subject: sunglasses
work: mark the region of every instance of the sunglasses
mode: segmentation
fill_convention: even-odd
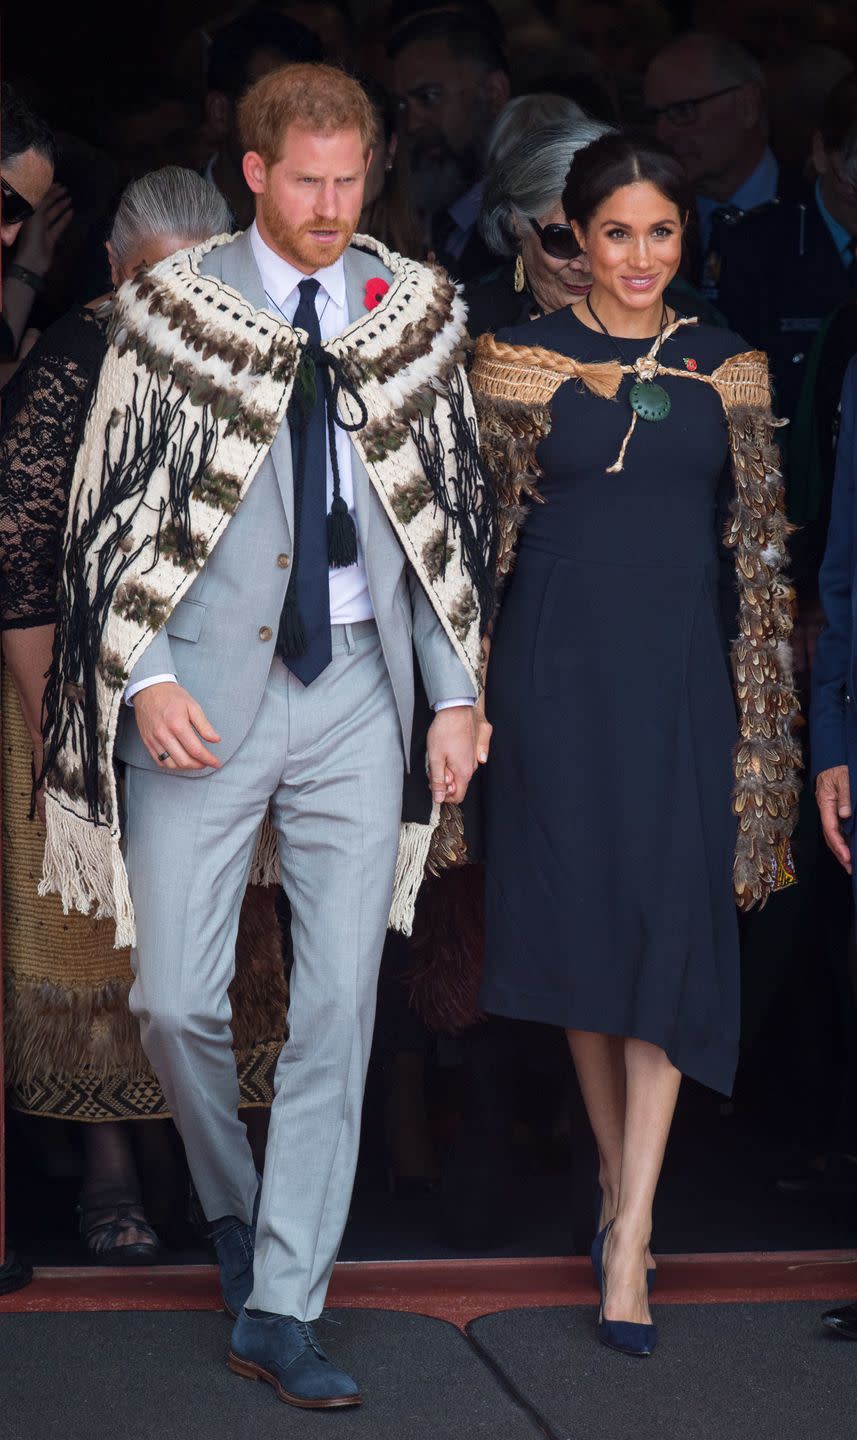
[[[580,256],[581,249],[569,224],[553,223],[543,226],[533,217],[528,217],[530,223],[537,235],[544,252],[553,258],[564,260],[571,260]]]
[[[34,207],[16,191],[4,177],[0,176],[0,192],[2,192],[2,202],[0,202],[0,215],[4,224],[13,225],[23,222],[34,215]]]

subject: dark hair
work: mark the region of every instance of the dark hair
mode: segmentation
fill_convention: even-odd
[[[262,5],[225,25],[213,35],[209,53],[207,78],[208,90],[222,92],[234,101],[239,100],[250,85],[249,67],[253,56],[260,50],[272,51],[286,63],[305,63],[320,62],[323,58],[323,47],[317,35],[299,22]]]
[[[394,0],[388,12],[387,29],[395,44],[399,31],[428,16],[440,14],[448,19],[452,16],[464,17],[491,35],[502,50],[505,45],[505,32],[502,19],[489,0]]]
[[[857,72],[851,72],[834,86],[824,101],[819,128],[825,150],[829,152],[849,149],[852,145],[857,127]]]
[[[2,160],[7,162],[32,149],[42,156],[55,168],[58,157],[58,149],[53,133],[45,121],[37,115],[9,84],[4,83],[0,91],[0,137]]]
[[[387,49],[388,58],[394,59],[406,48],[414,44],[422,44],[439,39],[445,41],[451,54],[476,62],[485,72],[498,70],[509,73],[509,65],[503,46],[496,32],[466,11],[430,11],[405,23],[391,35]]]
[[[671,149],[645,131],[627,130],[607,134],[576,153],[573,157],[562,196],[562,205],[567,218],[576,221],[584,231],[594,214],[617,189],[639,182],[648,182],[676,206],[683,222],[690,211],[693,199],[692,189],[680,161]]]

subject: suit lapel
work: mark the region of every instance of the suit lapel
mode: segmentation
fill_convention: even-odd
[[[248,230],[222,249],[221,277],[226,284],[237,291],[256,309],[267,309],[276,314],[265,293],[250,241]],[[269,452],[283,503],[290,538],[294,535],[294,492],[290,432],[286,423],[280,425]]]
[[[378,273],[378,262],[371,257],[349,247],[344,253],[344,266],[346,286],[346,299],[349,324],[358,319],[366,312],[365,297],[366,282]],[[373,508],[370,502],[370,480],[361,459],[352,442],[351,455],[354,508],[358,532],[365,556],[367,550]]]

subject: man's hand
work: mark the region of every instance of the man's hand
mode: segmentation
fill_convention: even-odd
[[[842,822],[851,819],[851,813],[849,769],[847,765],[839,765],[820,772],[816,781],[816,798],[820,814],[824,838],[829,848],[848,873],[852,874],[852,862],[850,848],[843,834]]]
[[[429,773],[429,785],[434,803],[462,802],[476,766],[477,729],[474,708],[467,706],[455,706],[438,712],[428,731],[427,742]]]
[[[209,723],[201,707],[183,687],[173,682],[164,682],[147,687],[134,695],[133,706],[140,735],[149,754],[162,770],[197,770],[207,767],[220,768],[221,762],[201,741],[217,743],[221,738]]]

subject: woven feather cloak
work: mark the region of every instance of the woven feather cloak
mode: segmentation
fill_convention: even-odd
[[[108,349],[74,471],[64,549],[54,661],[46,689],[45,764],[47,839],[40,892],[58,892],[65,907],[115,918],[117,946],[135,943],[134,915],[121,851],[120,812],[112,752],[129,673],[197,575],[257,473],[286,414],[307,336],[267,310],[256,311],[238,292],[199,271],[204,254],[232,238],[223,236],[171,257],[121,288],[116,300]],[[466,311],[445,271],[394,255],[369,237],[355,236],[353,244],[377,257],[389,275],[389,287],[376,306],[323,346],[333,380],[333,408],[346,425],[369,479],[442,627],[478,693],[481,688],[481,637],[492,607],[494,572],[493,501],[481,467],[474,409],[460,360]],[[390,923],[407,932],[432,840],[442,832],[439,806],[425,824],[404,818]],[[276,845],[270,828],[262,827],[251,880],[268,884],[277,878]]]
[[[766,357],[756,350],[729,358],[710,375],[672,369],[657,362],[657,346],[632,366],[614,362],[581,362],[543,348],[504,344],[487,335],[479,340],[470,378],[478,413],[484,456],[497,486],[500,508],[499,573],[505,577],[513,564],[517,535],[529,503],[539,503],[537,445],[550,432],[550,399],[569,378],[605,399],[614,398],[626,373],[645,381],[657,372],[712,386],[724,407],[736,491],[724,542],[734,551],[739,605],[739,631],[730,648],[739,717],[739,739],[735,749],[733,807],[739,823],[733,874],[735,900],[742,911],[765,902],[770,892],[793,882],[788,843],[796,818],[802,757],[794,732],[798,714],[789,641],[794,593],[785,573],[787,524]],[[619,456],[607,471],[620,470],[636,421],[635,415]],[[661,340],[693,320],[679,320],[664,331]]]

